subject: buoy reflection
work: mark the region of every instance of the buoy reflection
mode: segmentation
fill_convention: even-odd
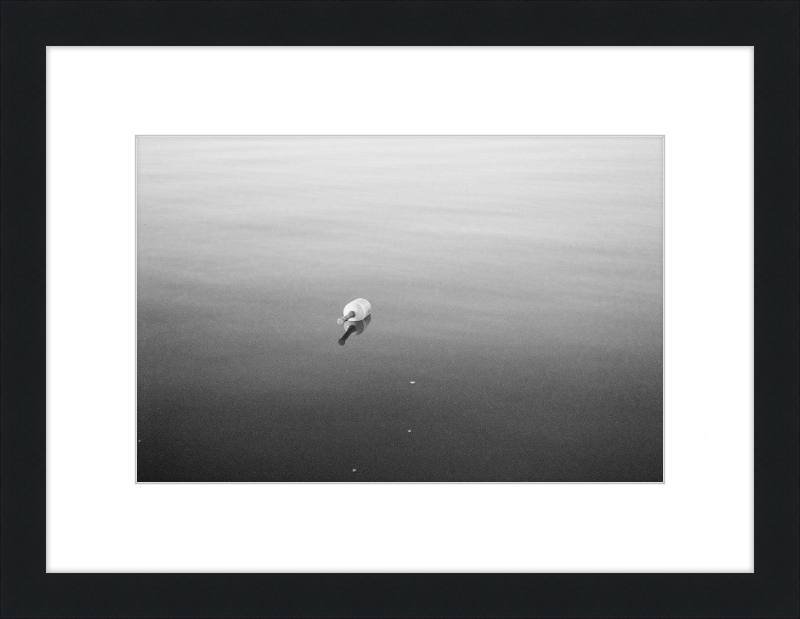
[[[353,334],[360,335],[370,323],[373,315],[369,314],[365,319],[357,321],[346,321],[343,325],[345,332],[343,336],[338,341],[339,345],[344,346],[348,338]]]

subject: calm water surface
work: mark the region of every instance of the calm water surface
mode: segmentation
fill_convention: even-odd
[[[139,137],[137,141],[138,312],[138,481],[662,481],[662,138],[420,137]],[[372,322],[339,345],[344,329],[335,322],[345,304],[360,296],[372,302]]]

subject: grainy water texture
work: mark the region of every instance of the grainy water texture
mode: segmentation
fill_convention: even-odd
[[[663,139],[655,137],[138,137],[137,147],[138,311],[138,481],[218,481],[585,482],[662,480],[662,291]],[[372,322],[340,346],[344,328],[336,323],[345,304],[360,296],[372,302]]]

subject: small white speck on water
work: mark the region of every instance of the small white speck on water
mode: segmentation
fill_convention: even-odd
[[[411,433],[411,429],[410,430],[409,428],[408,433]]]
[[[141,442],[141,439],[140,439],[136,442]]]
[[[352,472],[356,472],[358,470],[354,468],[353,467]]]
[[[410,384],[415,384],[415,381],[410,381]]]

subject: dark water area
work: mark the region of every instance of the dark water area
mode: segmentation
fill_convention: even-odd
[[[141,137],[137,139],[138,481],[291,482],[548,482],[661,481],[663,441],[662,138],[470,137]],[[361,296],[372,302],[371,322],[340,345],[345,329],[336,323],[345,304]]]

